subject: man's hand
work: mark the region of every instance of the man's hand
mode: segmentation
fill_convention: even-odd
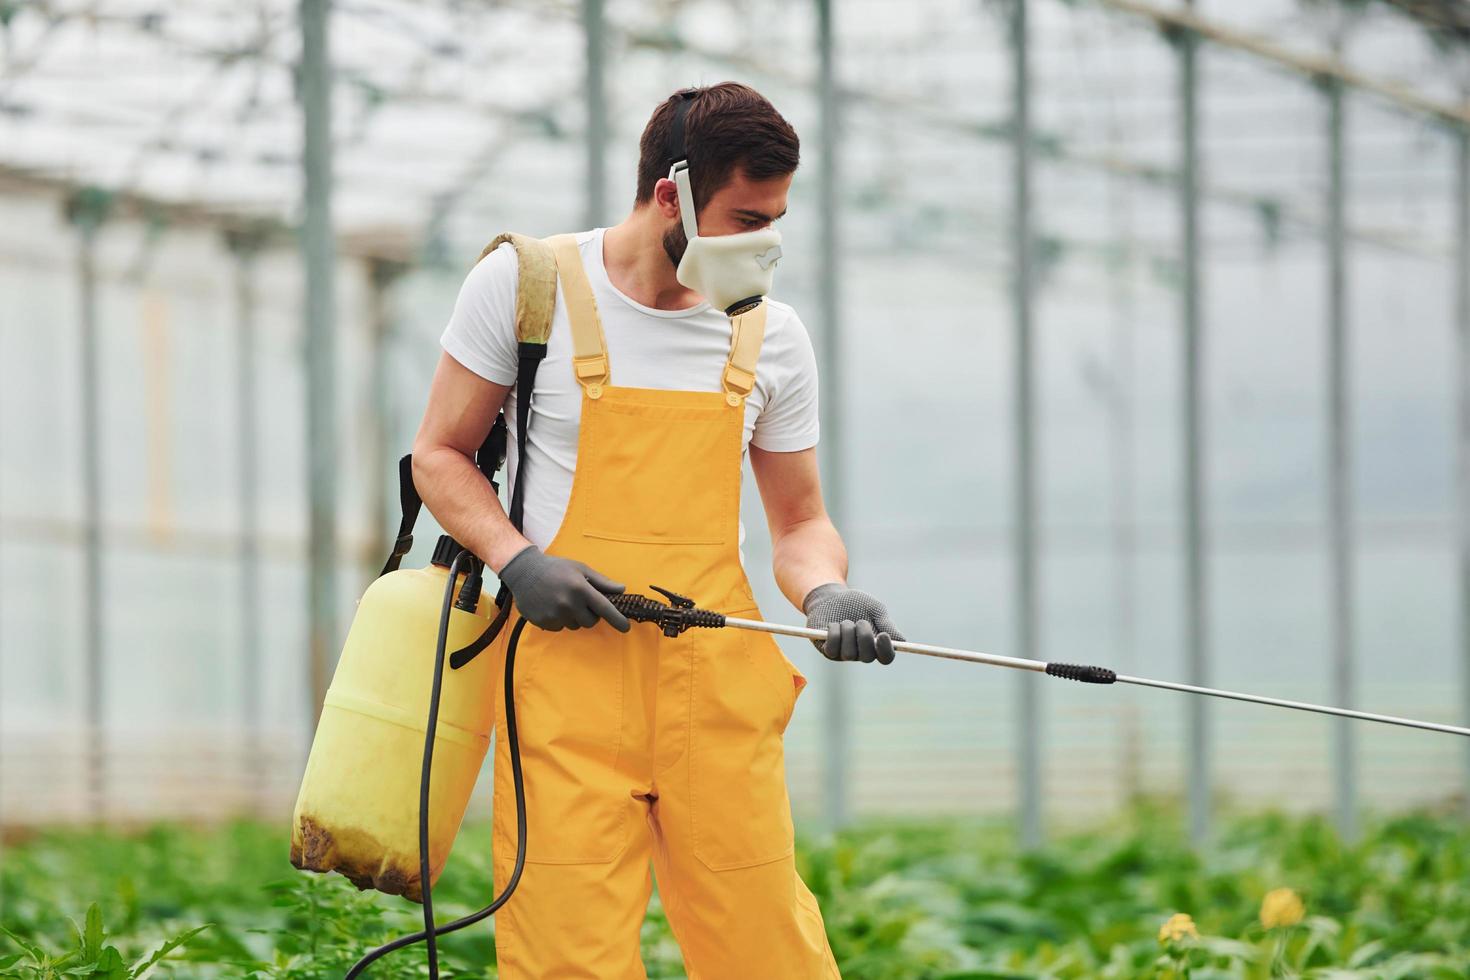
[[[593,626],[602,618],[622,633],[631,629],[628,620],[606,597],[624,592],[624,586],[607,578],[581,562],[547,555],[533,544],[518,552],[499,572],[500,579],[509,588],[522,617],[543,630],[555,631]]]
[[[885,605],[867,593],[834,582],[815,587],[804,599],[802,607],[807,616],[807,627],[827,630],[826,640],[811,641],[829,660],[892,663],[895,653],[892,641],[906,639],[892,623]]]

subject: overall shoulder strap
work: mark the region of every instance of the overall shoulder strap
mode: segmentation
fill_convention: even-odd
[[[602,386],[611,382],[605,338],[597,311],[595,299],[581,260],[575,235],[565,234],[546,239],[554,254],[572,334],[574,355],[573,360],[576,379],[591,398],[600,397]]]
[[[731,350],[722,377],[722,385],[732,406],[748,396],[753,389],[756,375],[756,368],[764,336],[769,303],[763,300],[754,307],[731,318],[732,332]]]

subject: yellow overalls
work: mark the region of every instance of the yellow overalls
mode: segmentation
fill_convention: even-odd
[[[515,694],[528,815],[527,864],[515,895],[497,915],[495,935],[500,975],[508,980],[644,978],[639,932],[651,892],[650,859],[690,980],[828,980],[839,977],[815,899],[796,871],[781,739],[805,679],[769,635],[733,630],[696,630],[668,639],[650,624],[635,623],[626,635],[601,622],[593,628],[549,633],[528,626],[518,643]],[[551,238],[571,330],[582,403],[576,472],[565,518],[547,553],[580,560],[640,593],[656,584],[690,596],[701,606],[734,616],[760,617],[737,551],[744,408],[764,333],[765,305],[735,319],[732,351],[718,391],[655,390],[611,385],[605,339],[573,236]],[[495,739],[494,878],[498,890],[511,874],[516,848],[515,807],[506,739]],[[492,650],[501,659],[511,630],[506,628]],[[496,693],[497,723],[504,732],[503,699]]]

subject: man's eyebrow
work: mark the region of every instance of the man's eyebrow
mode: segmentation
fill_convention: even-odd
[[[766,222],[771,222],[784,216],[787,209],[783,209],[781,213],[775,216],[774,218],[762,212],[750,209],[735,209],[736,214],[748,216]]]

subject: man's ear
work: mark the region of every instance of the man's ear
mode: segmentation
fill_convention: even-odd
[[[662,216],[668,219],[678,218],[679,214],[677,187],[674,181],[666,177],[657,180],[653,193],[653,202]]]

